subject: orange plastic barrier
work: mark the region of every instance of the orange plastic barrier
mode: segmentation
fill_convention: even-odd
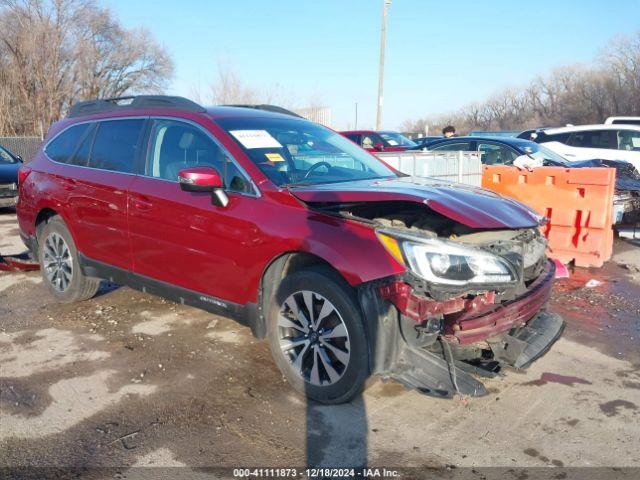
[[[548,255],[565,263],[574,260],[576,266],[586,267],[593,266],[600,267],[606,261],[611,258],[613,245],[612,217],[613,213],[613,197],[615,186],[615,168],[586,168],[576,169],[557,167],[543,167],[528,171],[508,166],[483,166],[482,186],[486,188],[521,201],[549,219],[548,223],[542,229],[549,242]]]

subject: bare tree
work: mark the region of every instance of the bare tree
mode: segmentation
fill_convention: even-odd
[[[0,0],[0,118],[0,134],[42,134],[52,122],[58,119],[74,101],[90,98],[117,96],[129,93],[162,91],[172,72],[172,62],[163,49],[144,30],[127,30],[120,26],[109,10],[98,6],[93,0]]]
[[[607,45],[601,54],[600,59],[605,68],[611,72],[613,83],[621,90],[617,100],[618,105],[623,102],[627,103],[629,110],[636,112],[640,112],[640,30],[632,36],[621,36],[614,39]]]
[[[217,105],[242,104],[276,104],[288,108],[293,108],[295,103],[294,96],[282,86],[277,84],[258,87],[247,83],[230,63],[219,60],[217,66],[215,78],[209,83],[205,83],[204,92],[201,83],[194,84],[191,89],[191,96],[197,101],[201,103]]]

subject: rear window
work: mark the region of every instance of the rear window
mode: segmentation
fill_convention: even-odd
[[[141,119],[135,119],[133,120],[117,120],[100,122],[93,145],[89,162],[89,167],[126,173],[130,173],[134,171],[134,164],[139,146],[140,135],[145,121]]]
[[[46,146],[44,151],[48,157],[57,162],[66,163],[71,157],[75,151],[77,146],[85,131],[89,128],[89,124],[85,123],[70,127],[56,137]]]
[[[80,140],[80,145],[75,151],[73,157],[70,157],[67,163],[80,166],[87,166],[88,164],[91,148],[93,141],[94,135],[96,128],[96,124],[91,124],[91,127],[85,131]]]
[[[567,144],[575,147],[590,148],[614,149],[617,148],[616,134],[614,130],[596,130],[594,131],[581,131],[572,133]]]

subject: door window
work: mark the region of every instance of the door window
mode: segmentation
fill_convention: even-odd
[[[351,140],[355,143],[359,145],[360,145],[360,135],[358,134],[346,134],[345,136]]]
[[[95,124],[91,124],[90,128],[85,131],[82,136],[80,140],[80,144],[75,153],[68,161],[67,163],[79,166],[88,166],[91,149],[93,142],[95,130]]]
[[[538,131],[536,137],[531,139],[537,143],[558,142],[564,144],[568,144],[569,139],[571,135],[570,133],[564,133],[548,134],[543,131]]]
[[[145,121],[141,119],[133,119],[129,120],[120,120],[104,121],[99,123],[89,161],[89,167],[125,173],[130,173],[134,172],[134,166],[139,146],[140,135]]]
[[[441,145],[437,145],[428,149],[434,151],[470,151],[470,142],[456,142],[454,143],[446,143]]]
[[[481,152],[481,163],[489,165],[511,165],[518,156],[517,152],[507,146],[490,143],[480,143],[477,150]]]
[[[385,143],[381,137],[376,134],[370,133],[362,135],[362,147],[366,149],[373,149],[376,144],[381,144],[385,145]]]
[[[568,145],[576,147],[589,148],[612,149],[616,149],[617,145],[616,132],[613,130],[594,130],[590,131],[573,132],[568,141]]]
[[[153,126],[150,141],[147,175],[156,178],[177,182],[179,171],[188,168],[203,166],[213,167],[222,175],[226,190],[251,194],[255,193],[250,182],[240,171],[236,164],[232,161],[218,144],[199,128],[183,122],[171,120],[155,120]]]
[[[78,144],[89,127],[89,123],[85,123],[77,125],[71,126],[56,137],[46,146],[44,151],[49,158],[57,162],[67,163],[75,151]]]
[[[617,132],[617,142],[619,150],[634,151],[640,151],[640,131],[625,130],[621,130]]]

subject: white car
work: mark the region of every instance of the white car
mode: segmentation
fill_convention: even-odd
[[[519,136],[527,135],[527,138],[543,145],[569,160],[588,160],[592,159],[619,160],[630,162],[640,173],[640,126],[625,124],[603,124],[597,125],[571,126],[556,128],[548,128],[524,132]]]

